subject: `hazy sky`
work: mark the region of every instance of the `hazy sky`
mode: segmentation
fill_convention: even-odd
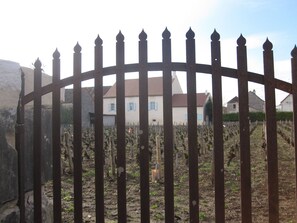
[[[194,0],[172,1],[152,0],[148,1],[136,0],[79,1],[73,0],[53,0],[49,1],[35,0],[20,1],[11,0],[0,2],[0,16],[2,31],[0,37],[0,59],[15,61],[24,66],[33,68],[34,61],[39,57],[43,65],[43,70],[51,76],[52,54],[57,47],[60,52],[62,77],[72,75],[73,48],[78,41],[81,46],[83,71],[92,70],[94,65],[93,53],[94,41],[98,35],[103,39],[104,59],[104,66],[114,65],[116,36],[120,29],[125,37],[126,51],[126,63],[134,63],[138,61],[138,35],[144,29],[148,36],[148,50],[150,62],[161,62],[161,51],[162,33],[166,27],[171,32],[173,61],[180,62],[185,62],[185,35],[190,26],[195,33],[197,53],[196,58],[197,63],[210,63],[210,36],[215,29],[220,33],[221,41],[222,66],[236,67],[236,40],[242,33],[247,40],[248,56],[248,70],[263,73],[262,46],[267,37],[274,44],[275,69],[276,77],[287,81],[291,81],[290,53],[297,41],[297,21],[296,14],[297,0]],[[224,78],[223,98],[225,103],[237,94],[237,81]],[[210,80],[210,75],[198,74],[197,92],[211,91]],[[263,87],[256,85],[250,84],[251,90],[256,89],[258,95],[264,99]],[[287,95],[278,92],[278,102]],[[184,86],[185,80],[182,74],[177,75]]]

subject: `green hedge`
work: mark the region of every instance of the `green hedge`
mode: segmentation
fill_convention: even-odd
[[[293,112],[277,112],[277,120],[281,121],[292,120],[293,120]]]
[[[276,116],[277,121],[292,120],[293,118],[293,113],[291,112],[278,112],[277,111]],[[265,119],[265,113],[261,112],[250,112],[249,115],[249,117],[252,122],[257,121],[264,121]],[[226,122],[230,122],[239,121],[239,114],[237,113],[230,113],[228,114],[224,114],[223,117],[223,121]]]

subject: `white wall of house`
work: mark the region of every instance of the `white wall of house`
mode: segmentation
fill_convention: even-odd
[[[239,111],[239,103],[237,102],[233,102],[235,103],[227,103],[227,113],[238,113]]]
[[[185,107],[174,107],[173,110],[173,123],[176,125],[186,125],[187,123],[187,108]],[[203,124],[204,120],[204,111],[203,107],[197,107],[197,124],[199,125]]]
[[[115,115],[116,113],[116,98],[104,98],[103,101],[103,114],[110,114]]]
[[[149,118],[149,124],[158,124],[163,125],[163,97],[161,96],[150,96],[148,99]],[[153,104],[155,104],[155,107],[153,107]]]
[[[127,97],[125,98],[125,102],[126,110],[125,108],[126,116],[126,124],[139,124],[139,97]]]
[[[149,124],[163,124],[163,97],[161,96],[150,96],[148,99],[149,122]],[[139,98],[137,97],[126,97],[125,101],[126,123],[127,124],[139,124]],[[115,115],[116,113],[116,98],[104,98],[103,113],[106,114],[110,114]]]
[[[187,124],[187,108],[183,107],[174,107],[172,111],[173,113],[173,123],[176,125],[180,125]]]
[[[293,110],[293,99],[292,94],[291,94],[287,96],[281,103],[280,107],[281,111],[285,111],[292,112]]]

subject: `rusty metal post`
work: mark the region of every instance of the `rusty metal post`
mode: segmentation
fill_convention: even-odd
[[[15,141],[16,149],[18,153],[18,205],[20,212],[20,223],[25,223],[25,177],[26,179],[25,172],[25,165],[24,148],[25,150],[24,143],[24,106],[23,102],[25,82],[24,78],[24,74],[22,70],[21,73],[21,89],[19,97],[18,105],[17,110],[17,117],[15,129]]]
[[[61,90],[59,85],[60,77],[60,54],[57,49],[53,54],[53,87],[52,104],[53,108],[52,109],[52,145],[53,167],[53,198],[54,218],[54,222],[58,223],[62,222],[61,215],[62,206],[61,205],[61,154],[60,139],[60,127],[61,123],[60,112]]]
[[[276,117],[275,94],[274,64],[273,58],[272,43],[267,39],[263,45],[264,53],[263,51],[264,67],[264,77],[265,99],[266,125],[267,141],[267,151],[268,173],[268,192],[269,214],[269,223],[279,223],[279,204],[278,181],[278,161],[277,144]]]
[[[81,46],[77,43],[74,49],[74,59],[73,70],[74,74],[73,91],[73,150],[74,154],[73,161],[74,167],[73,171],[74,177],[74,222],[79,223],[83,222],[82,211],[82,201],[83,203],[82,194],[82,134],[81,125],[82,121],[81,114],[81,82],[80,78],[81,74]]]
[[[117,119],[116,123],[117,129],[117,178],[118,200],[118,223],[127,223],[127,206],[126,201],[127,203],[126,186],[126,159],[125,136],[125,83],[124,62],[124,36],[120,31],[116,38],[117,39],[116,48],[116,64],[117,68],[116,79],[116,103]]]
[[[221,66],[220,43],[220,36],[215,30],[211,36],[211,50],[212,72],[212,78],[213,100],[213,115],[214,147],[214,155],[215,177],[215,214],[217,223],[225,223],[225,201],[224,172],[224,156],[223,133],[223,129],[222,106],[222,75]]]
[[[251,172],[250,149],[250,139],[249,116],[249,109],[248,86],[247,59],[246,46],[245,47],[246,42],[245,38],[241,35],[237,41],[237,56],[238,78],[238,84],[239,106],[239,117],[240,139],[240,159],[241,163],[240,167],[241,177],[241,207],[242,223],[248,223],[252,222],[251,201]]]
[[[34,72],[34,98],[33,121],[33,170],[34,202],[34,222],[42,222],[42,208],[41,179],[41,136],[41,104],[42,106],[41,97],[41,84],[42,76],[41,63],[38,58],[34,64],[35,67]]]
[[[149,183],[149,139],[148,134],[149,136],[148,111],[148,80],[147,59],[148,61],[147,54],[147,35],[143,30],[139,35],[139,66],[140,64],[139,71],[139,109],[140,111],[139,116],[140,124],[140,143],[139,147],[140,161],[140,172],[141,208],[141,223],[150,223],[150,206]]]
[[[94,107],[95,113],[95,170],[96,198],[96,223],[104,223],[104,163],[104,148],[103,143],[104,145],[103,114],[103,76],[102,72],[103,62],[103,48],[102,46],[103,40],[98,36],[95,41],[95,69],[96,73],[95,80],[95,96],[94,101],[95,109]]]
[[[196,70],[195,43],[195,33],[190,28],[186,35],[187,38],[186,43],[186,49],[187,71],[187,101],[188,133],[189,163],[189,190],[190,194],[189,198],[190,222],[199,222],[199,198],[198,175],[198,158],[197,135],[197,109],[196,78]]]
[[[292,78],[292,86],[293,106],[293,119],[294,125],[293,123],[294,133],[294,139],[295,159],[295,189],[296,209],[297,207],[297,163],[297,49],[296,44],[295,46],[291,52],[291,56],[292,56],[291,60]],[[297,223],[297,212],[295,215],[295,220]]]
[[[171,71],[172,73],[171,66],[171,42],[170,37],[171,35],[167,28],[166,28],[162,35],[163,39],[162,42],[163,64],[163,114],[164,136],[164,166],[165,188],[165,222],[170,223],[174,222],[174,185],[173,180],[174,182],[173,165],[173,128],[172,105],[172,76]]]

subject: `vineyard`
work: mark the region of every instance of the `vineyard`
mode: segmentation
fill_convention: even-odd
[[[280,222],[293,222],[295,218],[295,155],[293,147],[294,143],[292,136],[293,129],[291,121],[278,122],[278,147],[280,218]],[[268,222],[267,167],[265,130],[265,123],[255,122],[250,124],[252,191],[253,222]],[[240,161],[239,124],[235,123],[228,123],[224,125],[225,176],[226,222],[241,222],[240,197]],[[199,205],[200,209],[199,216],[201,222],[214,222],[214,181],[213,144],[213,130],[211,126],[197,126],[198,136],[197,140],[199,160]],[[175,126],[174,131],[174,165],[175,217],[176,222],[189,222],[189,198],[188,191],[189,186],[188,165],[188,143],[187,126]],[[162,126],[151,126],[149,132],[149,144],[151,173],[150,190],[150,200],[151,222],[164,222],[165,215],[164,208],[163,143],[163,131]],[[138,141],[140,132],[138,126],[129,126],[126,131],[127,204],[128,222],[140,222],[140,178]],[[116,149],[117,141],[115,128],[105,128],[104,132],[105,170],[105,212],[106,222],[117,222],[117,187]],[[84,222],[95,222],[95,200],[94,137],[93,129],[88,129],[83,132],[83,213]],[[62,135],[61,142],[62,172],[62,192],[63,222],[73,222],[73,196],[72,131],[70,127]],[[52,186],[50,181],[45,187],[47,196],[52,197]]]

